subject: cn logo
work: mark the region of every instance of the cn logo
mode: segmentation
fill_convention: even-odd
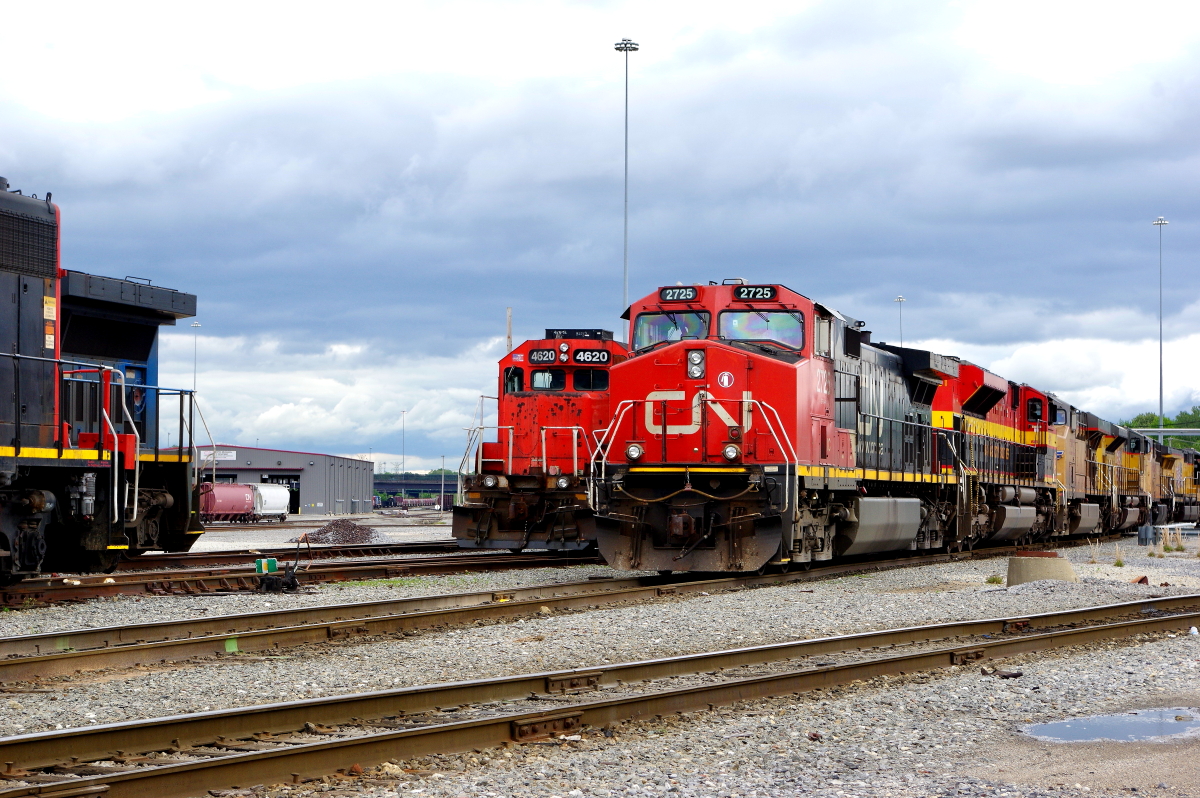
[[[646,430],[652,434],[691,434],[701,430],[704,408],[715,415],[726,426],[741,426],[744,432],[750,430],[753,422],[752,408],[755,402],[750,391],[743,391],[741,400],[714,400],[707,391],[701,389],[692,397],[690,419],[690,424],[671,425],[657,423],[655,416],[656,409],[661,409],[666,400],[686,400],[686,393],[682,391],[653,391],[647,394],[644,407],[645,417],[644,422]],[[730,411],[737,412],[740,404],[741,414],[740,425]],[[729,410],[723,405],[727,403],[732,406]]]
[[[726,371],[719,373],[717,380],[718,385],[724,388],[732,387],[734,383],[734,377],[731,372]]]

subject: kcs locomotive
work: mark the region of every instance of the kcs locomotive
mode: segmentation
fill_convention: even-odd
[[[1173,450],[1072,406],[1032,386],[1016,384],[969,362],[923,350],[872,343],[864,324],[779,285],[752,285],[731,279],[722,284],[667,286],[630,306],[631,356],[611,369],[613,418],[603,433],[593,469],[593,503],[600,551],[613,568],[670,571],[747,571],[892,551],[970,548],[981,543],[1043,540],[1054,536],[1099,534],[1171,519],[1193,520],[1197,517],[1196,452]]]
[[[105,570],[122,556],[152,549],[187,551],[203,530],[193,514],[193,477],[190,460],[193,415],[192,392],[157,387],[158,327],[195,314],[195,296],[129,279],[118,280],[61,269],[59,254],[60,212],[48,193],[44,200],[9,190],[7,181],[0,177],[0,300],[10,298],[0,321],[0,582],[8,582],[46,570]],[[160,424],[183,443],[183,453],[159,451]]]
[[[453,534],[464,548],[548,549],[581,550],[594,545],[594,526],[588,499],[588,480],[595,447],[595,433],[605,427],[609,418],[609,369],[626,358],[628,350],[606,330],[547,330],[544,339],[527,341],[500,359],[498,392],[497,400],[497,427],[474,426],[460,470],[463,502],[453,510]],[[494,434],[496,441],[482,440]]]

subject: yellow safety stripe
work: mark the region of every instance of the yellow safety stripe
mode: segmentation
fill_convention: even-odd
[[[18,456],[15,447],[7,446],[0,446],[0,456],[40,459],[69,460],[111,460],[111,452],[106,451],[75,449],[64,449],[60,455],[58,448],[30,447],[22,447]],[[143,462],[190,462],[190,455],[166,454],[160,454],[156,456],[152,453],[140,453],[138,459]]]

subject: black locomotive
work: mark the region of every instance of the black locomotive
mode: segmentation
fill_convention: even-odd
[[[193,437],[194,402],[193,391],[158,387],[158,328],[195,315],[196,296],[130,279],[118,280],[60,268],[60,211],[48,194],[42,199],[9,189],[8,181],[0,177],[0,300],[5,306],[0,323],[0,582],[53,570],[90,571],[111,569],[121,557],[149,550],[187,551],[203,531],[194,510]],[[174,435],[178,447],[160,446],[160,432]]]

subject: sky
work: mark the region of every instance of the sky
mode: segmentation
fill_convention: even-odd
[[[1158,216],[1171,221],[1163,232],[1165,392],[1168,412],[1199,404],[1200,285],[1195,278],[1200,202],[1194,189],[1200,165],[1200,6],[1161,1],[1151,14],[1124,2],[1026,2],[456,2],[433,3],[66,3],[6,8],[6,68],[0,78],[0,174],[26,193],[51,191],[62,209],[64,266],[117,277],[133,275],[199,295],[199,328],[168,328],[162,340],[162,384],[190,386],[194,361],[208,428],[219,442],[369,455],[383,468],[457,465],[480,394],[493,394],[509,306],[518,342],[554,325],[618,329],[621,303],[624,61],[612,44],[629,37],[642,48],[629,57],[629,244],[631,297],[663,285],[742,277],[756,283],[779,282],[867,322],[876,340],[899,341],[902,306],[904,343],[961,356],[1117,421],[1158,405]]]

